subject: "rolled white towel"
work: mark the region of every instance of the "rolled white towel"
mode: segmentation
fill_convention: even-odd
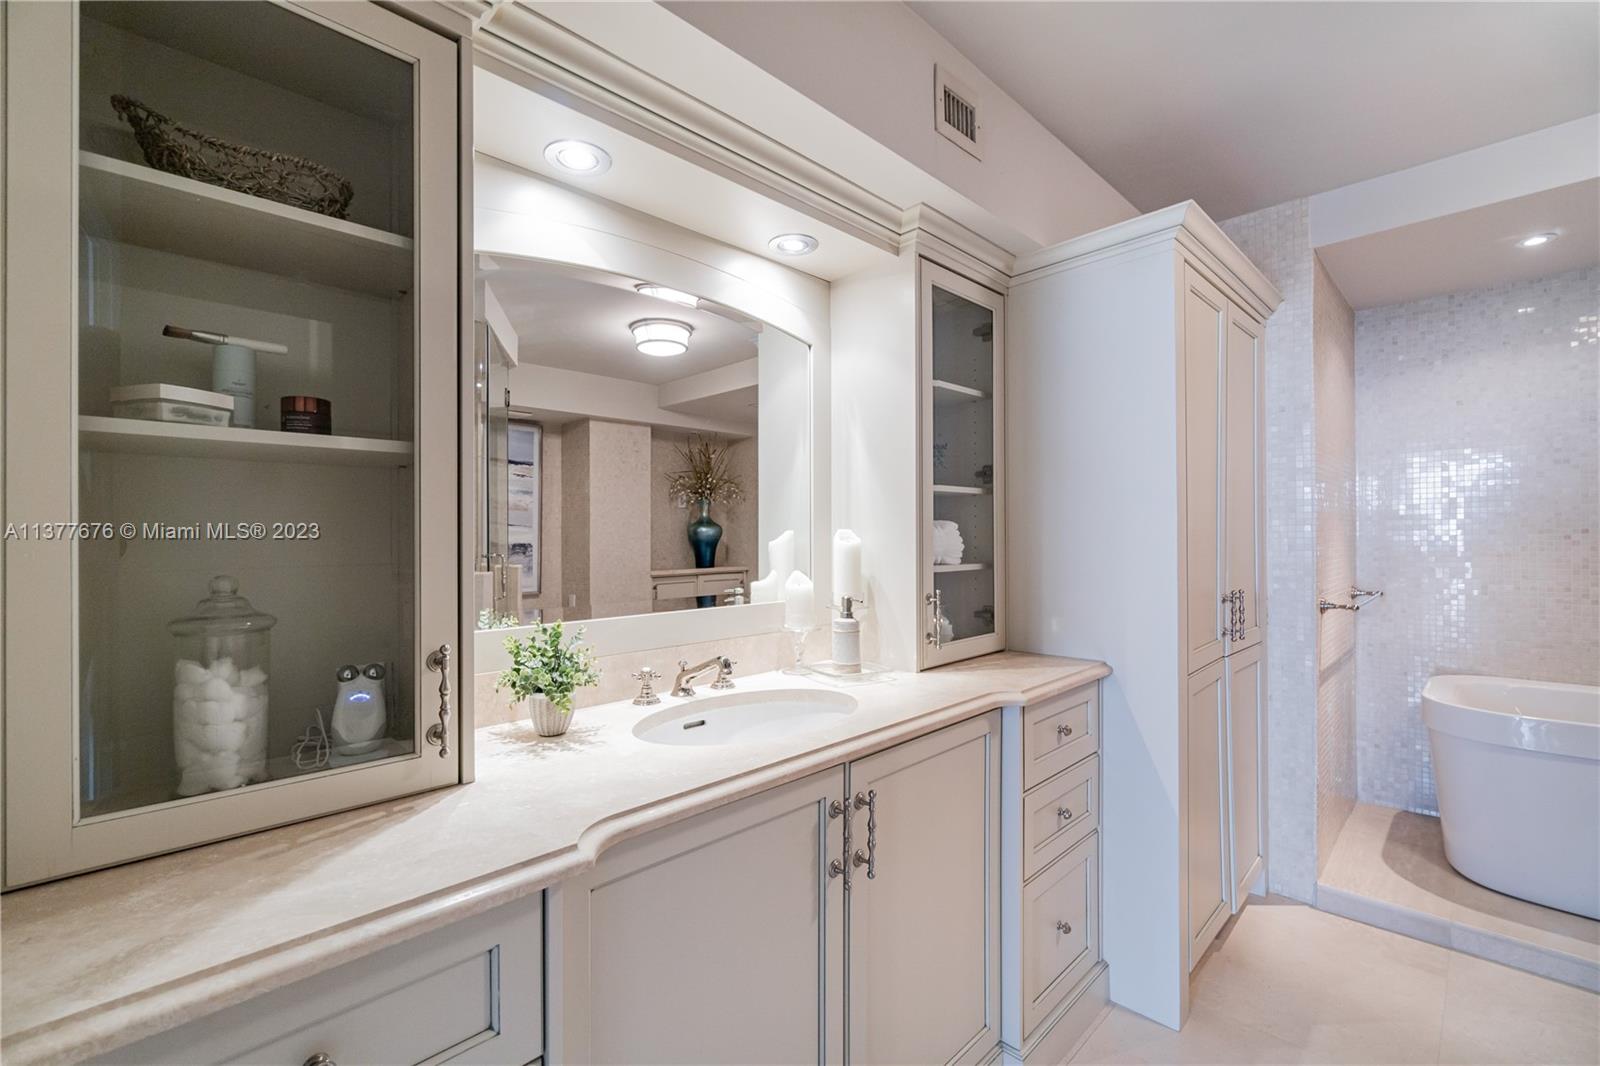
[[[932,525],[933,565],[960,565],[964,552],[964,542],[958,526],[955,522],[944,520],[935,520]]]

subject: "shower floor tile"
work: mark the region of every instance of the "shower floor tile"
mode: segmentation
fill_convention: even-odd
[[[1343,828],[1318,879],[1317,908],[1593,991],[1600,991],[1600,922],[1497,893],[1461,876],[1447,862],[1438,818],[1358,803]]]

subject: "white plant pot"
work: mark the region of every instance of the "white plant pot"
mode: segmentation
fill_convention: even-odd
[[[570,725],[572,714],[561,710],[548,697],[541,695],[534,695],[521,702],[522,709],[528,716],[539,736],[552,737],[563,735]]]

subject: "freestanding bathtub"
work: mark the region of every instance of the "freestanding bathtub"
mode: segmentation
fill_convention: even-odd
[[[1431,677],[1422,692],[1422,715],[1429,732],[1446,855],[1450,863],[1466,877],[1498,892],[1600,920],[1600,687],[1461,675]]]

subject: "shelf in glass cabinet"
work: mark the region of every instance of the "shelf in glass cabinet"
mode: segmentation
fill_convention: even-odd
[[[407,237],[260,198],[87,151],[79,151],[80,223],[87,234],[211,262],[217,262],[348,290],[393,296],[413,288],[414,241]]]
[[[80,449],[158,455],[252,461],[388,467],[410,466],[415,450],[410,442],[358,437],[290,433],[269,430],[206,426],[100,416],[79,416]]]
[[[969,404],[975,401],[987,401],[990,395],[982,390],[939,379],[933,379],[931,383],[933,403],[936,408],[945,409]]]
[[[934,484],[932,490],[934,495],[959,496],[987,496],[992,494],[992,488],[983,486],[969,486],[942,484]]]

